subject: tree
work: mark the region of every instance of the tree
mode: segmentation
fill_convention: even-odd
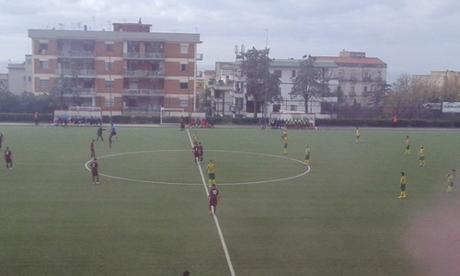
[[[241,66],[241,73],[244,78],[245,76],[246,92],[247,90],[246,96],[252,99],[254,111],[254,118],[257,118],[258,107],[263,105],[266,112],[266,104],[279,100],[281,94],[279,77],[273,73],[270,73],[270,64],[271,60],[269,57],[269,49],[258,50],[253,47],[253,48],[241,54],[242,61]]]
[[[72,102],[77,102],[77,105],[80,99],[78,91],[75,88],[76,77],[71,78],[67,78],[62,75],[57,79],[57,82],[56,84],[52,89],[50,93],[57,103],[58,102],[59,102],[59,106],[62,110],[66,108],[64,99],[64,95],[71,95],[72,97]]]
[[[294,80],[294,84],[290,94],[300,96],[304,99],[305,112],[308,113],[312,111],[309,108],[309,104],[310,100],[314,97],[322,96],[328,92],[328,88],[326,82],[324,71],[319,68],[315,67],[315,58],[309,55],[303,57],[297,75]]]
[[[385,96],[387,96],[391,88],[391,85],[390,85],[385,82],[380,82],[380,83],[373,85],[370,90],[367,94],[369,106],[373,115],[378,115],[382,114],[382,111],[384,106],[384,102]]]

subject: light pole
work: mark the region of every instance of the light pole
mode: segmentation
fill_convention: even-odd
[[[112,68],[111,59],[111,55],[109,54],[108,62],[109,80],[110,85],[109,86],[109,105],[110,119],[110,123],[112,123],[112,108],[114,101],[114,100],[112,97],[112,88],[113,84],[111,74]]]

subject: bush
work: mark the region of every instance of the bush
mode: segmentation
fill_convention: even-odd
[[[316,126],[349,126],[358,127],[362,126],[381,127],[392,127],[393,125],[392,121],[390,120],[377,119],[367,120],[343,119],[316,119]],[[443,128],[456,127],[460,127],[460,121],[434,120],[399,120],[396,127],[438,127]]]
[[[0,122],[29,122],[29,123],[34,121],[34,114],[32,113],[0,113]],[[53,114],[39,114],[39,118],[40,122],[45,122],[47,123],[52,121],[53,119]]]

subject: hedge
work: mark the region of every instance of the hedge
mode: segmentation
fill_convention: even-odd
[[[374,127],[393,127],[393,124],[391,120],[382,120],[374,119],[370,120],[354,119],[316,119],[316,126],[354,126],[359,127],[363,126]],[[460,121],[436,120],[422,120],[398,120],[397,127],[438,127],[443,128],[460,127]]]
[[[34,121],[34,114],[32,113],[0,113],[0,122],[29,122],[29,123]],[[53,119],[53,114],[39,114],[39,121],[42,122],[51,122]]]

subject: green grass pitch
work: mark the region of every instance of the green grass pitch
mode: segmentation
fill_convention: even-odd
[[[5,142],[14,152],[15,169],[7,172],[2,161],[0,171],[0,275],[180,275],[186,269],[199,276],[230,275],[215,225],[207,210],[207,202],[199,172],[192,160],[190,144],[186,133],[174,128],[119,128],[119,137],[111,150],[102,141],[96,144],[97,156],[116,155],[100,159],[100,172],[108,175],[145,181],[138,182],[102,177],[100,185],[92,185],[84,164],[89,158],[89,143],[96,133],[95,128],[0,127],[5,136]],[[355,144],[354,129],[345,130],[289,131],[289,157],[302,161],[306,142],[312,146],[312,168],[309,174],[290,180],[247,185],[220,185],[222,200],[218,207],[217,213],[233,264],[237,275],[420,275],[424,265],[414,260],[405,243],[412,238],[408,232],[414,219],[457,197],[456,193],[446,194],[445,175],[452,168],[457,168],[460,160],[459,132],[442,130],[362,129],[360,144]],[[277,130],[243,129],[191,130],[205,146],[205,161],[212,159],[217,163],[217,183],[254,182],[300,175],[306,169],[299,163],[288,159],[250,154],[255,153],[282,155],[281,131]],[[398,200],[400,170],[407,171],[409,199]],[[422,143],[426,148],[426,167],[418,168],[417,150]],[[413,153],[409,156],[403,156],[405,135],[411,135]],[[151,183],[147,181],[182,183],[192,185],[168,185]]]

